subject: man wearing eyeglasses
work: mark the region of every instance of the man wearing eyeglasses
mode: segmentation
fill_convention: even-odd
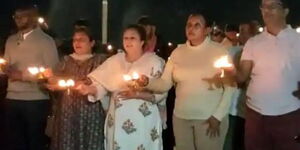
[[[40,66],[52,68],[58,61],[58,57],[56,47],[53,39],[44,33],[37,25],[37,8],[32,5],[22,5],[16,9],[13,17],[18,31],[17,33],[9,37],[6,43],[4,57],[8,64],[8,68],[6,72],[9,80],[8,84],[6,100],[6,114],[9,130],[9,134],[11,137],[12,150],[44,150],[46,147],[46,137],[44,133],[49,105],[49,95],[45,92],[41,90],[36,81],[28,72],[27,68],[33,66]]]
[[[297,82],[300,81],[300,35],[294,30],[289,27],[286,22],[286,18],[289,12],[286,0],[262,0],[261,7],[261,11],[266,30],[262,33],[249,40],[245,45],[241,59],[239,70],[237,72],[237,78],[239,82],[244,82],[250,78],[250,81],[247,93],[247,107],[245,131],[245,138],[246,150],[300,150],[300,143],[296,140],[300,132],[300,101],[292,95],[293,91],[297,90]]]

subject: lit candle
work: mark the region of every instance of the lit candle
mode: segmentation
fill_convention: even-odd
[[[43,73],[43,71],[44,73],[46,69],[44,67],[40,67],[39,70],[39,72]]]
[[[75,85],[75,81],[71,79],[68,79],[66,82],[67,87],[74,87]]]
[[[108,52],[109,51],[112,51],[113,50],[113,46],[109,44],[107,47]]]
[[[263,32],[264,31],[264,27],[259,27],[258,30],[259,32]]]
[[[67,94],[70,95],[70,88],[75,86],[75,81],[71,79],[67,79],[69,80],[59,80],[58,82],[58,86],[64,89],[66,88],[67,90]]]
[[[35,67],[28,67],[28,71],[33,75],[37,75],[39,72],[39,68]]]
[[[132,79],[133,78],[129,75],[123,75],[124,82],[125,81],[131,81]]]
[[[229,63],[228,56],[222,56],[221,58],[217,60],[214,64],[214,67],[219,68],[221,68],[221,73],[220,77],[223,78],[225,76],[224,73],[224,68],[229,68],[233,66],[233,64]]]
[[[66,81],[64,80],[59,80],[58,82],[58,86],[61,87],[65,88],[66,86]]]
[[[28,67],[28,69],[26,70],[30,71],[28,72],[34,76],[37,76],[38,79],[44,79],[45,78],[43,73],[47,70],[43,67]]]
[[[6,63],[6,60],[2,58],[0,58],[0,64],[2,65]]]
[[[297,27],[296,30],[297,33],[300,33],[300,27]]]
[[[138,83],[136,82],[140,77],[140,76],[137,72],[133,72],[131,75],[125,74],[127,75],[123,75],[124,82],[125,80],[129,86],[134,88],[135,89],[139,88],[138,87]]]
[[[44,72],[47,70],[43,67],[40,67],[39,70],[38,78],[40,79],[44,79],[45,77],[44,76]]]
[[[39,23],[42,24],[46,21],[45,20],[43,17],[39,17],[38,20]]]
[[[132,77],[133,80],[135,80],[139,79],[139,74],[137,72],[133,72]]]
[[[7,63],[5,59],[0,58],[0,73],[4,72],[3,71],[3,68],[6,64]]]

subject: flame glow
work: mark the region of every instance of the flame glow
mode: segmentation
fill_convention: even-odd
[[[1,58],[0,59],[0,64],[5,64],[6,62],[6,60]]]
[[[59,80],[58,83],[59,86],[62,87],[66,87],[66,84],[65,80]]]
[[[39,70],[39,72],[43,73],[43,71],[44,73],[46,69],[44,67],[40,67]]]
[[[139,74],[137,72],[133,72],[132,77],[132,79],[136,80],[139,79]]]
[[[37,75],[39,72],[39,68],[35,67],[29,67],[28,70],[32,75]]]
[[[123,75],[123,79],[126,81],[128,81],[132,80],[132,77],[129,75]]]
[[[234,65],[230,63],[229,62],[228,56],[222,56],[221,58],[217,60],[214,64],[214,67],[219,68],[224,68],[231,67]]]
[[[71,87],[75,86],[75,81],[71,79],[67,79],[69,80],[60,80],[58,81],[58,85],[61,87]]]
[[[75,86],[75,84],[74,80],[70,79],[66,81],[66,85],[69,87],[71,87]]]

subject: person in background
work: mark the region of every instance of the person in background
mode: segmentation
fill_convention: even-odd
[[[13,150],[44,150],[46,147],[45,127],[49,108],[49,94],[41,89],[37,82],[37,78],[29,73],[28,68],[33,66],[51,68],[55,66],[58,62],[58,55],[54,40],[40,29],[37,25],[37,18],[38,14],[37,9],[34,5],[22,5],[15,10],[13,18],[18,29],[17,33],[10,36],[6,42],[4,58],[8,63],[8,69],[5,71],[9,79],[6,98],[6,115],[9,131],[12,138],[11,143]]]
[[[144,48],[145,51],[148,52],[153,52],[157,54],[157,55],[161,57],[165,60],[167,60],[170,54],[170,50],[172,50],[167,45],[167,43],[164,43],[161,36],[157,34],[157,28],[153,21],[149,16],[143,16],[138,19],[137,24],[143,26],[146,31],[146,42]]]
[[[239,31],[238,26],[232,24],[226,25],[225,28],[225,33],[224,31],[225,37],[221,43],[221,46],[222,44],[225,48],[225,49],[229,50],[228,49],[233,46],[237,46],[238,44],[238,38],[237,34]]]
[[[163,43],[161,36],[157,35],[156,25],[152,22],[151,18],[147,16],[143,16],[138,19],[137,24],[142,25],[146,31],[146,43],[145,50],[148,52],[154,52],[159,56],[163,58],[166,62],[170,54],[174,48],[173,46],[166,46],[166,43]],[[166,102],[166,109],[168,110],[161,110],[161,114],[164,118],[163,122],[166,122],[166,125],[163,131],[162,138],[163,136],[163,146],[165,150],[173,150],[173,148],[175,144],[172,121],[171,120],[173,113],[175,97],[175,91],[173,87],[168,93],[168,96]]]
[[[244,142],[244,130],[246,105],[246,91],[247,83],[242,83],[244,84],[238,84],[238,87],[234,93],[230,110],[229,115],[229,127],[225,142],[224,149],[225,150],[243,150],[245,149]],[[249,22],[241,23],[239,27],[239,44],[236,46],[231,47],[228,51],[230,56],[231,57],[236,68],[238,69],[243,47],[248,40],[250,38],[256,35],[257,31],[257,27],[256,24],[253,21]]]
[[[214,41],[218,43],[220,43],[224,40],[225,36],[224,32],[221,30],[219,26],[213,26],[212,32],[211,32],[210,36],[212,41]]]

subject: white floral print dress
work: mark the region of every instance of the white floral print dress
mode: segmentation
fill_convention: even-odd
[[[114,95],[122,90],[126,89],[126,84],[123,78],[123,74],[131,74],[135,72],[146,75],[150,78],[159,78],[164,66],[164,61],[153,53],[146,53],[136,61],[132,63],[127,62],[125,58],[125,53],[120,53],[111,57],[88,76],[93,80],[93,84],[98,88],[98,95],[95,97],[90,97],[90,102],[100,98],[108,92],[112,94],[110,101],[109,109],[107,114],[105,126],[105,142],[106,150],[162,150],[162,122],[158,106],[165,103],[166,93],[160,94],[155,94],[156,103],[154,103],[139,99],[122,100],[116,99]]]

